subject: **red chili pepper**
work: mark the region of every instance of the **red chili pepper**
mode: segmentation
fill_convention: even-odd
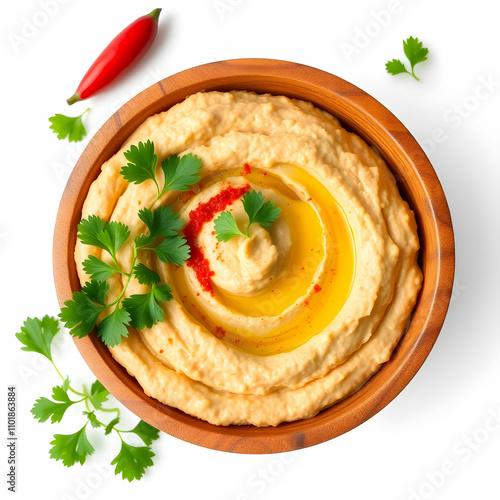
[[[162,8],[157,8],[147,15],[140,17],[128,26],[114,38],[98,57],[87,72],[80,83],[75,94],[66,100],[70,105],[74,103],[91,97],[113,81],[121,73],[126,69],[137,63],[143,57],[154,41],[158,30],[158,19]]]

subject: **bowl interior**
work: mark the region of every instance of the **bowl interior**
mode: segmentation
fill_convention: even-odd
[[[422,149],[404,126],[380,103],[353,85],[335,76],[310,67],[282,61],[255,59],[244,59],[212,63],[187,70],[160,81],[136,96],[113,115],[94,136],[77,163],[65,189],[57,218],[54,239],[54,274],[58,298],[61,305],[79,286],[73,255],[82,206],[90,185],[99,173],[102,163],[111,157],[134,130],[148,117],[169,108],[191,94],[205,90],[244,90],[282,95],[309,101],[334,115],[349,129],[359,135],[378,150],[395,176],[402,194],[416,215],[421,246],[420,263],[424,276],[423,285],[408,329],[387,363],[357,392],[311,419],[282,424],[271,428],[258,428],[251,426],[214,426],[147,397],[137,382],[113,359],[108,350],[94,334],[75,341],[82,355],[95,374],[113,395],[132,411],[154,426],[178,438],[213,449],[246,453],[266,453],[287,451],[313,445],[335,437],[355,427],[382,409],[405,387],[418,370],[432,348],[444,320],[451,294],[454,270],[454,246],[451,220],[446,200],[437,176]]]

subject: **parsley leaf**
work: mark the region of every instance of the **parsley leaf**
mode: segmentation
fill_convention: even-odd
[[[251,224],[255,222],[259,223],[260,225],[268,227],[276,220],[280,213],[280,208],[276,207],[275,203],[271,201],[264,202],[264,196],[261,192],[253,191],[245,193],[242,198],[243,205],[246,212],[249,217],[249,223],[247,229],[247,237],[248,235],[248,229]]]
[[[104,402],[106,402],[110,393],[102,384],[98,379],[92,384],[89,399],[89,400],[96,410],[99,410]]]
[[[100,426],[100,424],[96,416],[94,411],[82,411],[83,415],[87,416],[88,420],[93,428],[99,428]]]
[[[164,320],[164,311],[158,303],[156,298],[158,292],[155,293],[157,286],[153,284],[149,293],[143,294],[135,294],[123,300],[123,306],[128,312],[132,320],[132,325],[136,328],[141,329],[146,327],[151,328],[156,323]],[[171,288],[167,285],[164,285],[160,288],[159,297],[163,298],[169,295],[169,301],[172,296],[171,294],[165,294],[165,287]]]
[[[82,288],[82,292],[89,297],[90,300],[104,306],[105,304],[105,297],[110,287],[105,281],[97,281],[91,280],[90,282],[86,282]]]
[[[160,195],[168,190],[187,191],[190,185],[197,183],[200,179],[201,161],[196,155],[188,154],[181,157],[174,155],[164,159],[161,166],[164,173],[165,183]]]
[[[82,338],[92,331],[96,324],[98,317],[105,307],[95,303],[82,291],[72,293],[72,300],[66,301],[59,315],[61,320],[70,331],[71,335],[77,337]]]
[[[418,38],[409,37],[406,41],[403,41],[403,45],[405,54],[411,64],[412,72],[415,65],[424,61],[427,60],[428,50],[427,48],[423,48],[422,42],[419,42]]]
[[[155,285],[152,291],[154,296],[157,301],[162,302],[166,302],[170,301],[173,297],[171,292],[172,288],[168,285]]]
[[[54,401],[44,397],[37,399],[31,410],[32,415],[40,422],[44,422],[51,418],[51,423],[60,422],[62,419],[67,409],[77,402],[71,400],[63,386],[57,386],[53,388],[52,397]]]
[[[419,82],[419,78],[414,74],[414,68],[416,64],[426,61],[429,50],[427,48],[423,48],[422,42],[419,42],[418,38],[409,37],[407,40],[403,41],[404,52],[411,65],[411,72],[407,70],[404,64],[399,59],[394,59],[386,63],[386,70],[390,75],[395,75],[403,73],[407,73],[414,77]]]
[[[175,265],[182,265],[190,256],[190,247],[188,246],[185,238],[180,236],[165,238],[159,245],[152,249],[161,261],[165,263],[171,262]]]
[[[158,273],[150,269],[145,265],[141,263],[135,266],[133,271],[135,276],[140,284],[147,285],[157,284],[160,283],[160,277]]]
[[[157,155],[154,152],[154,144],[149,140],[145,143],[139,142],[137,146],[131,145],[130,149],[123,154],[128,161],[127,165],[122,167],[120,172],[126,181],[130,183],[139,184],[149,179],[154,181],[159,190],[155,176],[155,172],[158,159]]]
[[[104,282],[111,276],[116,273],[122,273],[121,269],[103,262],[102,260],[93,255],[91,255],[82,263],[85,273],[89,275],[91,280],[94,280],[100,282]]]
[[[158,157],[154,152],[154,143],[149,140],[145,143],[139,142],[137,146],[133,145],[123,154],[128,161],[127,165],[122,168],[120,172],[126,181],[139,184],[149,179],[154,181],[157,191],[157,199],[168,190],[187,191],[190,185],[200,181],[201,159],[192,154],[188,154],[181,157],[177,155],[173,155],[164,159],[161,165],[164,175],[164,184],[161,191],[156,176],[156,166],[158,161]]]
[[[16,338],[25,346],[20,348],[24,351],[40,353],[52,362],[51,347],[52,340],[59,331],[59,325],[57,319],[46,315],[41,320],[37,318],[27,318],[24,322],[20,332],[16,334]]]
[[[120,418],[118,417],[116,417],[107,424],[104,434],[107,435],[109,435],[113,430],[116,425],[120,422]]]
[[[128,311],[117,304],[113,312],[104,318],[99,325],[98,328],[97,336],[102,339],[105,345],[109,347],[113,347],[119,344],[123,337],[128,337],[128,331],[127,327],[130,323],[131,318]]]
[[[143,475],[146,468],[153,465],[153,461],[151,460],[155,455],[151,450],[149,446],[139,447],[131,446],[122,440],[121,450],[111,463],[112,466],[116,464],[115,471],[116,476],[121,473],[123,479],[127,479],[130,483],[133,479],[140,479]]]
[[[249,222],[247,226],[246,233],[242,233],[239,229],[232,213],[228,211],[222,212],[214,222],[214,226],[216,233],[216,238],[220,241],[228,241],[238,234],[249,238],[249,229],[252,223],[258,223],[262,226],[269,227],[278,217],[281,210],[274,202],[270,201],[264,202],[264,195],[260,192],[253,190],[244,194],[242,198],[243,207],[249,218]]]
[[[148,228],[150,232],[150,237],[166,237],[177,236],[179,230],[183,227],[183,222],[178,213],[173,211],[171,206],[166,207],[161,206],[154,211],[144,208],[139,211],[138,215]]]
[[[223,211],[219,216],[214,223],[214,228],[216,232],[216,237],[218,241],[222,241],[227,242],[235,236],[240,235],[247,236],[239,230],[237,223],[232,213],[228,211]]]
[[[76,142],[81,141],[86,134],[87,133],[82,121],[82,116],[90,110],[89,108],[80,115],[76,117],[69,117],[62,114],[56,114],[48,119],[51,123],[50,129],[57,134],[57,138],[61,140],[67,137],[69,142]]]
[[[78,232],[77,236],[83,244],[95,246],[105,250],[114,257],[118,249],[123,245],[130,235],[129,228],[121,222],[111,221],[113,222],[104,221],[99,216],[91,215],[87,219],[83,219],[78,226]]]
[[[49,450],[50,457],[56,460],[62,460],[64,466],[69,467],[75,465],[77,462],[83,465],[89,455],[93,454],[95,450],[89,441],[86,435],[86,423],[80,430],[73,434],[68,435],[56,434],[54,435],[54,439],[50,444],[54,446]]]
[[[159,438],[159,430],[142,420],[140,420],[136,427],[129,432],[135,433],[146,445],[151,445],[153,441]]]

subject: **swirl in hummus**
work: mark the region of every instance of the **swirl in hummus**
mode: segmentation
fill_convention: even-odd
[[[135,377],[149,396],[216,425],[243,424],[266,426],[311,417],[357,390],[387,361],[404,332],[421,285],[422,275],[417,263],[419,243],[414,215],[398,192],[396,182],[383,160],[357,135],[347,132],[334,117],[309,103],[284,97],[238,91],[197,93],[171,109],[148,118],[104,166],[89,191],[81,217],[93,215],[127,224],[132,234],[117,255],[120,265],[130,266],[133,238],[147,230],[136,214],[143,207],[173,206],[188,227],[193,212],[228,188],[259,191],[282,210],[277,220],[269,227],[252,224],[249,238],[237,236],[227,242],[216,241],[213,220],[205,223],[192,242],[202,251],[210,269],[209,286],[200,280],[193,265],[176,266],[158,261],[152,251],[143,256],[144,263],[159,273],[163,282],[172,285],[174,299],[162,304],[166,319],[149,329],[134,330],[111,350],[113,357]],[[189,192],[168,191],[157,200],[153,181],[129,185],[119,173],[126,161],[123,153],[133,144],[149,139],[153,142],[160,161],[169,155],[193,153],[202,160],[201,182]],[[75,258],[82,284],[88,279],[80,263],[91,254],[100,257],[100,249],[76,242]],[[249,221],[239,196],[224,209],[231,211],[241,228]],[[117,296],[123,286],[121,274],[109,279],[111,295]],[[126,294],[144,293],[144,287],[133,279]]]

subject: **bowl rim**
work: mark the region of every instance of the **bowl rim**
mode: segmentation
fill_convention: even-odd
[[[145,118],[155,113],[154,109],[167,98],[173,101],[180,102],[187,96],[200,90],[229,89],[236,78],[284,80],[292,78],[301,84],[317,90],[319,95],[325,92],[347,102],[354,112],[358,112],[378,126],[388,139],[415,168],[427,193],[436,233],[437,284],[430,299],[428,319],[421,326],[417,340],[403,359],[399,361],[392,376],[372,395],[363,390],[397,354],[399,344],[388,362],[358,391],[308,420],[283,423],[276,427],[232,426],[215,426],[160,403],[137,389],[138,383],[111,356],[109,351],[93,332],[85,338],[73,340],[84,359],[96,376],[117,399],[144,420],[171,435],[191,443],[218,450],[242,453],[270,453],[294,450],[320,443],[349,431],[376,414],[398,395],[417,373],[435,343],[445,318],[451,297],[455,263],[453,231],[451,217],[442,187],[429,160],[416,140],[398,119],[376,99],[352,84],[336,76],[313,67],[281,60],[248,58],[217,61],[190,68],[163,79],[149,87],[128,101],[106,121],[90,141],[78,160],[69,178],[60,203],[55,226],[53,245],[53,268],[57,296],[61,307],[79,287],[73,255],[77,224],[81,217],[81,207],[91,182],[95,179],[102,163],[108,159]],[[307,98],[320,108],[324,106]],[[355,407],[347,406],[346,401],[350,401]],[[291,93],[281,92],[292,97]]]

